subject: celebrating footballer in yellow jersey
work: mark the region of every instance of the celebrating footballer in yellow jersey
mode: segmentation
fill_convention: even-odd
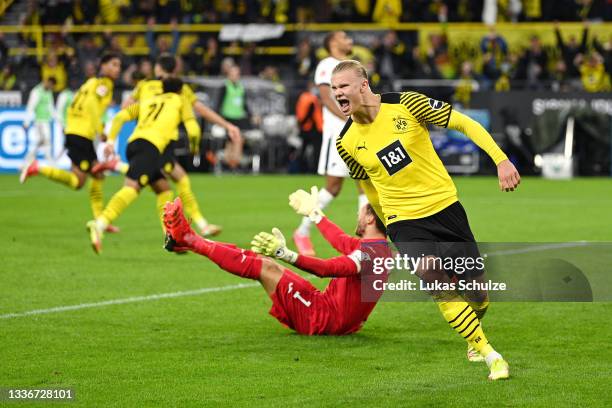
[[[508,159],[485,131],[479,125],[463,115],[453,111],[449,104],[429,98],[416,92],[381,94],[380,99],[380,110],[372,123],[362,124],[349,119],[337,141],[337,148],[341,157],[347,162],[352,177],[358,179],[370,179],[376,189],[386,224],[408,219],[422,218],[434,214],[447,207],[458,200],[456,189],[453,182],[433,147],[427,128],[429,124],[457,129],[469,135],[473,141],[490,155],[496,164]]]
[[[65,133],[80,136],[92,140],[103,133],[103,123],[102,119],[106,110],[112,101],[113,93],[113,81],[105,76],[98,78],[90,78],[80,87],[67,111],[67,116]]]
[[[120,58],[114,54],[106,54],[101,58],[99,77],[91,78],[82,85],[75,96],[67,112],[67,122],[64,130],[65,138],[65,147],[72,164],[71,171],[48,166],[39,165],[36,160],[26,166],[21,174],[20,180],[23,184],[27,178],[38,174],[76,190],[80,189],[84,184],[89,173],[93,176],[89,189],[90,203],[94,217],[100,216],[103,208],[103,174],[91,172],[97,161],[97,157],[93,141],[103,133],[103,124],[102,119],[113,97],[113,81],[119,77],[121,66]],[[115,232],[118,230],[109,224],[109,232]]]
[[[332,72],[332,90],[342,112],[350,117],[337,141],[337,150],[347,165],[353,178],[364,180],[364,189],[371,203],[386,223],[388,235],[402,254],[427,260],[425,264],[414,271],[426,286],[448,288],[429,290],[445,319],[468,343],[468,360],[473,361],[485,360],[490,370],[489,378],[495,380],[509,377],[509,364],[492,347],[485,336],[480,323],[488,307],[488,295],[485,290],[457,293],[450,284],[454,281],[472,279],[477,283],[483,280],[484,270],[472,271],[468,274],[435,266],[435,260],[447,257],[479,258],[480,254],[463,208],[458,201],[456,188],[429,140],[428,125],[453,128],[464,133],[489,154],[497,166],[500,186],[504,191],[513,191],[520,182],[519,174],[490,136],[477,122],[456,111],[449,105],[415,92],[393,93],[377,95],[371,91],[366,70],[359,62],[348,60],[338,64]]]
[[[182,122],[186,125],[188,136],[193,137],[199,135],[200,129],[195,119],[191,105],[182,97],[175,93],[166,93],[145,99],[140,102],[129,106],[117,114],[113,121],[108,141],[114,141],[121,127],[126,121],[138,119],[137,126],[128,140],[128,144],[137,139],[145,139],[152,143],[162,153],[170,142],[178,138],[178,125]]]
[[[170,78],[163,81],[163,91],[161,95],[146,99],[137,104],[133,104],[119,112],[113,120],[109,140],[113,142],[124,122],[138,118],[138,122],[135,130],[128,141],[127,152],[129,166],[124,185],[111,199],[101,215],[87,224],[93,249],[98,254],[101,250],[103,232],[109,224],[121,214],[137,197],[143,187],[150,185],[157,195],[157,205],[160,216],[164,204],[172,199],[172,193],[168,183],[161,171],[162,154],[172,139],[177,136],[179,123],[183,122],[190,137],[201,130],[195,120],[191,106],[179,94],[183,85],[182,80],[175,78]],[[114,143],[108,143],[105,149],[105,154],[110,155],[114,154]]]
[[[185,209],[203,236],[214,236],[221,232],[221,226],[208,223],[201,212],[195,196],[192,190],[190,180],[186,172],[174,157],[174,143],[179,139],[177,134],[166,148],[162,155],[162,169],[176,184],[178,193],[184,204]],[[162,54],[157,58],[154,68],[155,74],[158,79],[140,81],[130,96],[124,104],[124,107],[139,101],[145,100],[163,93],[162,84],[163,79],[174,77],[176,68],[176,60],[174,56],[169,54]],[[235,143],[242,144],[242,140],[239,129],[230,123],[199,101],[189,86],[184,84],[179,93],[186,103],[205,119],[221,126],[227,130],[229,136]],[[105,170],[114,170],[126,174],[129,168],[127,163],[122,163],[117,156],[110,160],[95,167],[94,172],[101,172]],[[199,150],[201,132],[193,132],[189,142],[193,154],[197,154]]]

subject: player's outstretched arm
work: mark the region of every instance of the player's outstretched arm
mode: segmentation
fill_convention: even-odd
[[[277,228],[273,228],[272,233],[261,232],[254,237],[251,243],[253,252],[279,259],[296,266],[302,270],[320,277],[344,277],[358,274],[360,270],[360,250],[355,250],[351,255],[325,259],[300,255],[287,248],[285,239],[282,233]]]
[[[325,239],[339,252],[346,255],[350,253],[359,246],[359,240],[346,234],[341,228],[325,217],[319,206],[318,199],[319,192],[317,187],[313,185],[309,193],[300,189],[289,195],[289,204],[298,214],[309,217],[315,224]]]
[[[186,130],[190,146],[190,151],[195,155],[199,154],[199,150],[201,139],[201,128],[194,116],[192,106],[185,103],[182,108],[181,113],[181,118]]]
[[[216,124],[224,128],[227,132],[227,134],[231,141],[235,143],[242,143],[242,137],[240,129],[236,126],[226,120],[221,116],[213,110],[205,105],[200,101],[196,100],[193,104],[193,107],[197,114],[207,121],[211,123]]]
[[[453,110],[451,113],[448,124],[448,128],[456,130],[466,135],[477,145],[488,154],[497,166],[498,172],[499,184],[501,191],[514,191],[520,183],[520,176],[514,165],[509,161],[507,156],[499,147],[488,132],[476,121],[457,111]]]

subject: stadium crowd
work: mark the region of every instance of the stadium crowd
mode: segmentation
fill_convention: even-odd
[[[167,23],[174,20],[186,23],[244,23],[373,22],[382,23],[405,22],[471,22],[484,21],[488,23],[507,21],[579,21],[585,19],[612,19],[609,0],[316,0],[312,1],[294,0],[135,0],[54,0],[46,1],[28,0],[28,12],[25,18],[29,24],[62,24],[70,17],[78,24],[111,24],[140,22],[153,16],[159,23]]]
[[[217,33],[183,33],[176,29],[178,23],[308,21],[309,10],[317,8],[316,21],[374,21],[390,23],[376,19],[379,8],[384,7],[386,19],[397,9],[398,21],[464,21],[545,20],[556,19],[568,21],[610,16],[612,1],[567,0],[562,7],[551,7],[552,1],[498,1],[493,8],[487,0],[405,1],[378,0],[374,1],[226,1],[167,0],[115,1],[93,0],[68,1],[58,0],[42,2],[29,0],[20,21],[22,25],[59,24],[63,26],[62,32],[45,34],[45,58],[41,60],[25,50],[35,47],[34,34],[22,33],[11,45],[0,32],[0,90],[18,89],[27,93],[41,78],[56,78],[55,92],[71,87],[94,75],[96,57],[109,50],[121,55],[124,69],[118,88],[131,88],[140,78],[152,76],[152,60],[163,51],[181,55],[181,71],[188,75],[223,76],[232,62],[240,67],[242,75],[271,77],[276,81],[300,81],[294,88],[300,88],[312,77],[317,61],[325,55],[321,40],[286,32],[281,38],[257,43],[221,42]],[[509,46],[507,39],[493,28],[479,41],[458,46],[448,35],[445,24],[441,24],[439,33],[428,33],[426,40],[420,39],[417,31],[389,31],[366,36],[354,35],[358,51],[353,57],[364,62],[372,74],[372,84],[381,91],[393,90],[393,81],[400,79],[445,79],[458,80],[455,98],[467,103],[470,93],[477,89],[504,91],[511,89],[536,89],[604,91],[610,89],[610,75],[612,63],[612,37],[598,38],[590,33],[586,22],[581,38],[573,34],[564,36],[558,25],[554,26],[556,44],[544,44],[536,34],[519,46]],[[149,28],[145,33],[114,33],[109,29],[99,34],[74,34],[70,28],[75,24],[146,23]],[[291,46],[296,52],[283,55],[266,55],[255,51],[260,45]],[[156,34],[153,29],[157,23],[169,23],[173,28],[169,34]],[[497,14],[492,19],[491,8]],[[285,18],[277,17],[281,11]]]

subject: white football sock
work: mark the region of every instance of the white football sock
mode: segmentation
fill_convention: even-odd
[[[319,207],[322,211],[334,198],[334,196],[324,188],[319,190],[318,199]],[[297,230],[298,234],[308,236],[310,235],[310,229],[312,222],[308,217],[303,217],[302,221],[300,225]]]
[[[494,350],[488,354],[485,358],[487,365],[488,366],[490,367],[494,360],[501,359],[503,358],[501,354],[500,354]]]

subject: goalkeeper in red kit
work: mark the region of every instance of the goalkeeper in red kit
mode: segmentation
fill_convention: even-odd
[[[205,239],[193,231],[184,216],[180,197],[172,203],[167,203],[164,209],[164,223],[167,230],[165,248],[170,251],[192,251],[207,257],[222,269],[235,275],[259,281],[272,300],[271,315],[284,325],[303,335],[345,335],[358,331],[367,319],[383,291],[363,292],[367,298],[362,301],[362,283],[368,284],[368,279],[381,279],[386,281],[386,272],[380,275],[372,274],[372,259],[390,256],[383,224],[369,204],[362,207],[359,212],[356,233],[360,238],[351,237],[324,216],[318,206],[316,186],[310,193],[299,189],[290,196],[290,205],[300,214],[311,218],[327,241],[343,255],[328,259],[300,255],[288,249],[281,232],[274,227],[272,234],[261,232],[254,237],[251,250],[241,249],[234,245]],[[319,290],[306,280],[269,257],[280,259],[314,275],[333,278],[324,291]]]

